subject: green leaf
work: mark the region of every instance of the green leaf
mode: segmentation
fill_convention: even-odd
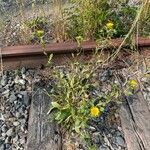
[[[51,107],[47,113],[47,115],[51,113],[54,109],[58,109],[57,108]]]
[[[62,123],[61,122],[66,120],[70,115],[70,114],[67,109],[66,110],[60,111],[56,117],[55,120],[59,121],[58,122],[58,123]]]
[[[75,131],[78,133],[80,133],[81,124],[81,120],[77,119],[75,121]]]
[[[54,109],[55,108],[60,109],[62,106],[56,102],[51,102],[51,103]]]

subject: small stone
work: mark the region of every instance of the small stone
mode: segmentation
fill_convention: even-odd
[[[24,104],[27,106],[29,106],[30,103],[30,99],[28,94],[27,91],[22,91],[21,93],[23,96],[24,100]]]
[[[7,143],[5,144],[5,148],[9,150],[11,148],[11,144]]]
[[[20,129],[21,129],[22,132],[25,132],[24,125],[22,125]]]
[[[6,132],[8,129],[6,125],[3,125],[1,128],[2,132],[5,133],[6,133]]]
[[[14,81],[17,85],[19,82],[20,77],[17,75],[14,80]]]
[[[99,144],[100,142],[100,136],[98,132],[94,132],[96,133],[93,133],[92,138],[93,143],[94,141],[94,144]]]
[[[5,143],[10,143],[11,139],[10,135],[9,138],[8,136],[5,140]]]
[[[23,139],[20,139],[20,144],[23,144],[21,145],[25,144],[25,138],[21,138]]]
[[[125,146],[125,142],[123,138],[121,136],[117,136],[116,139],[116,143],[121,146],[124,147]]]
[[[21,114],[18,112],[16,112],[15,116],[17,117],[15,118],[20,118]]]
[[[140,80],[143,82],[147,82],[147,80],[148,82],[147,77],[144,77]]]
[[[147,91],[150,92],[150,87],[147,87]]]
[[[17,121],[13,122],[14,127],[15,126],[17,126],[21,123]]]
[[[26,120],[25,119],[21,119],[18,121],[22,124],[20,125],[24,125],[26,122]]]
[[[17,82],[23,85],[26,83],[25,80],[21,79]]]
[[[9,98],[9,100],[12,104],[17,98],[14,94],[11,94]]]
[[[0,150],[5,150],[5,147],[3,143],[0,147]]]
[[[6,132],[7,136],[12,136],[13,132],[13,128],[11,128]]]
[[[13,137],[13,143],[15,143],[19,140],[19,136],[17,134],[14,139]]]
[[[109,147],[105,145],[101,145],[99,148],[99,150],[110,150]]]
[[[90,126],[89,129],[90,131],[95,132],[96,130],[96,128],[92,126]]]
[[[100,79],[103,83],[104,82],[110,79],[112,75],[112,72],[110,70],[106,70],[100,75]]]
[[[4,86],[6,85],[8,80],[7,81],[7,76],[5,75],[4,74],[1,81],[1,85]]]
[[[2,133],[2,137],[5,137],[6,135],[6,133]]]
[[[22,78],[25,79],[26,77],[26,75],[24,74],[22,74]]]
[[[120,131],[116,131],[115,133],[118,137],[122,136],[122,133]]]
[[[26,68],[24,66],[21,70],[21,74],[25,74],[26,70]]]
[[[6,95],[9,94],[10,90],[9,89],[5,90],[2,94],[2,95]]]
[[[23,98],[23,95],[22,94],[18,94],[17,97],[21,99]]]
[[[0,120],[5,121],[5,119],[2,113],[0,111]]]

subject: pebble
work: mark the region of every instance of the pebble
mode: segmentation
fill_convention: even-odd
[[[7,136],[12,136],[13,134],[13,128],[10,128],[6,133]]]
[[[18,98],[14,95],[16,94],[11,94],[9,98],[9,101],[12,103]]]
[[[2,132],[5,133],[6,133],[6,132],[8,129],[6,125],[3,125],[1,128]]]
[[[6,133],[3,133],[1,134],[3,138],[4,137],[6,136]]]
[[[23,101],[26,106],[28,106],[30,103],[29,95],[28,95],[27,91],[22,91],[21,93],[23,96]]]
[[[125,142],[123,138],[121,136],[117,136],[116,139],[116,143],[121,146],[124,147],[125,146]]]
[[[99,148],[99,150],[110,150],[109,147],[105,145],[101,145]]]
[[[24,67],[22,67],[21,72],[21,74],[25,74],[26,70],[26,68]]]
[[[147,87],[147,91],[150,92],[150,87]]]
[[[9,138],[8,136],[5,140],[5,143],[10,143],[11,139],[10,135]]]
[[[5,90],[2,94],[2,95],[6,95],[9,94],[10,90],[9,89]]]
[[[16,121],[14,122],[13,123],[13,124],[15,127],[19,125],[21,123],[17,121]]]
[[[97,132],[93,133],[92,137],[93,135],[92,139],[93,143],[98,144],[100,143],[100,133],[98,132]]]
[[[1,85],[4,86],[6,85],[8,80],[7,81],[7,76],[5,75],[4,74],[1,81]]]
[[[22,115],[18,112],[17,111],[15,115],[16,117],[17,118],[18,118]]]
[[[17,82],[23,85],[26,83],[25,80],[21,79]]]
[[[89,129],[90,130],[93,132],[97,131],[96,130],[95,127],[90,126]]]
[[[25,138],[21,138],[20,140],[20,144],[25,144]]]
[[[5,150],[5,147],[3,143],[0,147],[0,150]]]
[[[100,75],[100,79],[103,83],[104,82],[110,79],[112,75],[112,72],[110,70],[106,70],[101,74]]]
[[[19,82],[20,77],[17,75],[14,80],[14,81],[17,85]]]

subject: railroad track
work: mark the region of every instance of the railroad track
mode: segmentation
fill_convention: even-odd
[[[2,59],[1,62],[1,66],[3,66],[3,69],[12,69],[24,66],[31,67],[35,67],[39,65],[47,63],[48,57],[49,56],[44,54],[44,53],[49,54],[53,53],[54,55],[54,63],[59,64],[60,64],[67,61],[69,58],[70,60],[71,53],[75,53],[79,52],[79,50],[83,51],[83,54],[87,57],[97,46],[96,42],[90,41],[86,41],[79,45],[75,42],[59,43],[57,43],[47,44],[44,49],[43,49],[42,45],[30,45],[14,46],[4,47],[0,48],[1,55]],[[139,40],[137,44],[136,44],[139,48],[142,55],[149,56],[150,54],[150,50],[147,48],[150,47],[150,39],[139,38]],[[103,47],[100,44],[99,47],[107,50],[116,49],[121,44],[122,40],[120,39],[116,39],[111,41],[109,41],[111,42]],[[128,45],[124,45],[124,47],[128,47]]]

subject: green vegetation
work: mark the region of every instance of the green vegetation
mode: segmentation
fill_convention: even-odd
[[[21,25],[21,34],[22,34],[21,38],[23,42],[28,43],[33,43],[40,42],[37,33],[38,30],[43,30],[44,34],[43,39],[46,39],[48,35],[47,34],[50,30],[54,32],[50,33],[53,38],[55,42],[75,41],[79,38],[85,40],[102,40],[114,38],[125,38],[126,41],[131,36],[133,40],[135,36],[149,36],[150,24],[149,26],[150,18],[150,4],[148,0],[144,1],[140,1],[137,5],[130,5],[128,0],[120,0],[118,1],[114,0],[108,1],[110,0],[99,0],[95,1],[87,0],[70,0],[66,1],[58,0],[54,0],[51,6],[42,6],[40,9],[36,0],[33,1],[30,13],[32,13],[30,20],[25,11],[25,2],[16,0],[17,7],[19,8],[20,21]],[[111,28],[108,28],[107,24],[112,24]],[[49,39],[45,42],[50,42]],[[24,34],[29,33],[31,34]]]
[[[112,22],[114,25],[111,32],[111,38],[112,36],[114,38],[119,37],[123,37],[128,32],[136,14],[136,7],[130,6],[129,7],[128,2],[118,1],[117,2],[113,0],[114,1],[100,0],[95,1],[85,0],[73,0],[72,2],[74,7],[73,7],[71,12],[66,10],[63,12],[70,12],[68,13],[70,14],[66,13],[66,16],[71,16],[68,18],[69,25],[68,23],[69,28],[67,31],[69,37],[73,38],[79,36],[83,36],[85,40],[89,39],[93,39],[106,38],[110,33],[110,31],[107,30],[106,25],[108,22]]]

